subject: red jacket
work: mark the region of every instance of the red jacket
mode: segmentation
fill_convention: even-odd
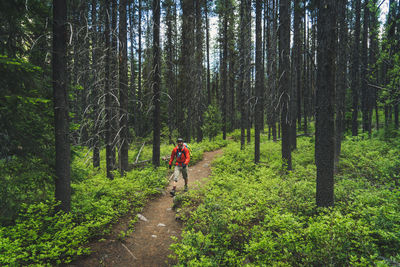
[[[172,165],[172,163],[175,157],[176,157],[176,161],[175,165],[180,166],[182,166],[182,164],[188,165],[190,161],[190,154],[188,148],[185,146],[181,149],[180,150],[178,146],[172,150],[171,157],[169,163],[169,165]]]

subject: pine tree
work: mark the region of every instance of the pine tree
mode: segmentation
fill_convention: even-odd
[[[336,0],[320,0],[318,8],[318,34],[317,69],[317,84],[316,107],[316,129],[315,152],[315,159],[317,171],[316,204],[321,207],[333,206],[334,202],[334,107],[335,85],[335,56],[336,36]]]
[[[53,0],[53,58],[52,62],[53,74],[54,115],[55,129],[55,173],[56,177],[55,182],[55,199],[60,202],[58,209],[68,212],[70,211],[71,201],[70,154],[69,131],[68,95],[67,86],[68,79],[67,72],[67,12],[67,0]]]

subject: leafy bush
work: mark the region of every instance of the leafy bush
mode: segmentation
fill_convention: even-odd
[[[214,105],[209,105],[207,109],[204,114],[204,123],[202,127],[202,131],[203,131],[205,136],[209,137],[210,140],[213,139],[217,136],[220,131],[222,123],[222,117],[220,112],[218,108]]]
[[[399,248],[400,242],[400,191],[392,183],[398,164],[394,156],[400,149],[388,146],[384,141],[376,140],[347,139],[343,144],[343,156],[335,185],[336,207],[328,209],[317,208],[315,203],[316,170],[314,160],[314,143],[308,138],[298,138],[298,148],[293,154],[294,171],[284,176],[281,168],[282,164],[279,144],[263,140],[261,147],[261,162],[258,166],[253,163],[254,151],[249,147],[241,151],[238,144],[230,144],[224,151],[224,155],[213,162],[213,175],[205,188],[187,195],[177,203],[180,218],[186,223],[181,240],[171,246],[180,266],[344,266],[349,265],[364,266],[377,265],[384,266],[400,260]]]
[[[54,214],[55,203],[53,199],[54,189],[52,177],[38,161],[35,169],[35,165],[24,166],[22,161],[13,161],[13,165],[8,164],[5,174],[7,186],[0,188],[1,198],[10,202],[1,202],[15,209],[14,221],[10,221],[9,226],[0,227],[0,265],[28,265],[32,264],[45,265],[51,265],[70,262],[75,256],[90,252],[85,246],[90,239],[98,238],[108,233],[112,225],[121,216],[130,212],[134,214],[138,213],[150,197],[160,193],[167,183],[167,164],[155,169],[150,165],[142,169],[137,169],[127,172],[125,176],[121,176],[118,171],[115,171],[113,180],[106,178],[104,151],[101,151],[102,160],[100,169],[94,169],[85,157],[87,152],[82,148],[75,147],[71,175],[72,199],[71,212],[67,214],[60,213]],[[208,141],[191,144],[193,149],[193,164],[200,159],[204,151],[212,150],[226,145],[227,141],[218,138],[216,142],[212,143]],[[151,158],[151,150],[149,146],[144,148],[143,156]],[[161,149],[164,153],[171,152],[172,146],[163,145]],[[44,185],[37,182],[45,181]],[[4,218],[7,214],[0,213]]]

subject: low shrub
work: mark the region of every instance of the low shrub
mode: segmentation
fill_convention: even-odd
[[[181,240],[171,246],[179,266],[344,266],[348,265],[363,266],[386,266],[400,261],[399,247],[400,243],[400,191],[392,183],[397,165],[392,153],[400,153],[398,149],[386,146],[386,142],[378,139],[366,140],[347,139],[343,144],[343,153],[335,185],[335,207],[327,209],[317,208],[315,204],[316,170],[314,159],[314,144],[308,137],[298,138],[298,149],[292,153],[294,170],[285,175],[282,169],[280,144],[264,140],[261,145],[261,163],[257,165],[253,163],[254,151],[251,146],[242,151],[237,143],[229,144],[224,150],[224,155],[213,162],[213,173],[208,184],[203,189],[186,196],[179,206],[185,225]]]
[[[71,212],[67,214],[60,212],[54,215],[54,208],[56,204],[53,198],[54,192],[52,178],[46,183],[49,187],[41,188],[41,184],[35,183],[36,179],[43,179],[43,177],[34,177],[30,175],[49,175],[46,173],[24,171],[20,162],[14,167],[25,176],[20,176],[15,172],[10,171],[10,179],[14,176],[13,180],[24,179],[32,188],[15,185],[14,190],[16,208],[14,221],[7,226],[0,227],[0,265],[42,265],[52,265],[69,262],[79,255],[86,254],[90,252],[86,245],[90,239],[100,238],[109,232],[113,223],[120,217],[130,212],[134,215],[140,211],[148,199],[160,193],[167,184],[167,163],[156,169],[150,165],[141,169],[134,169],[121,176],[119,172],[115,171],[113,180],[106,178],[105,168],[94,169],[86,157],[88,152],[81,148],[75,148],[72,166],[71,187],[72,191]],[[217,138],[218,141],[212,142],[207,141],[191,144],[193,152],[192,165],[200,160],[204,151],[213,150],[226,145],[228,141]],[[142,155],[151,159],[151,148],[145,147]],[[163,145],[161,149],[164,153],[171,152],[172,146]],[[101,151],[101,166],[105,166],[104,157],[104,151]],[[4,198],[11,195],[9,191],[1,191]],[[42,189],[45,197],[41,198],[36,194]],[[27,192],[25,197],[22,190]],[[20,204],[24,200],[27,204]]]

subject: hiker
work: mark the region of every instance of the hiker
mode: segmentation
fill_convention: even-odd
[[[176,160],[174,172],[174,183],[172,191],[170,191],[171,196],[175,196],[176,191],[176,187],[179,177],[179,175],[181,172],[185,183],[184,187],[184,191],[187,192],[188,188],[187,181],[188,183],[188,174],[187,169],[188,169],[187,165],[189,164],[190,160],[190,154],[189,150],[185,144],[184,143],[182,138],[178,138],[177,141],[177,146],[172,150],[171,157],[169,163],[169,168],[171,169],[174,158],[176,157]]]

